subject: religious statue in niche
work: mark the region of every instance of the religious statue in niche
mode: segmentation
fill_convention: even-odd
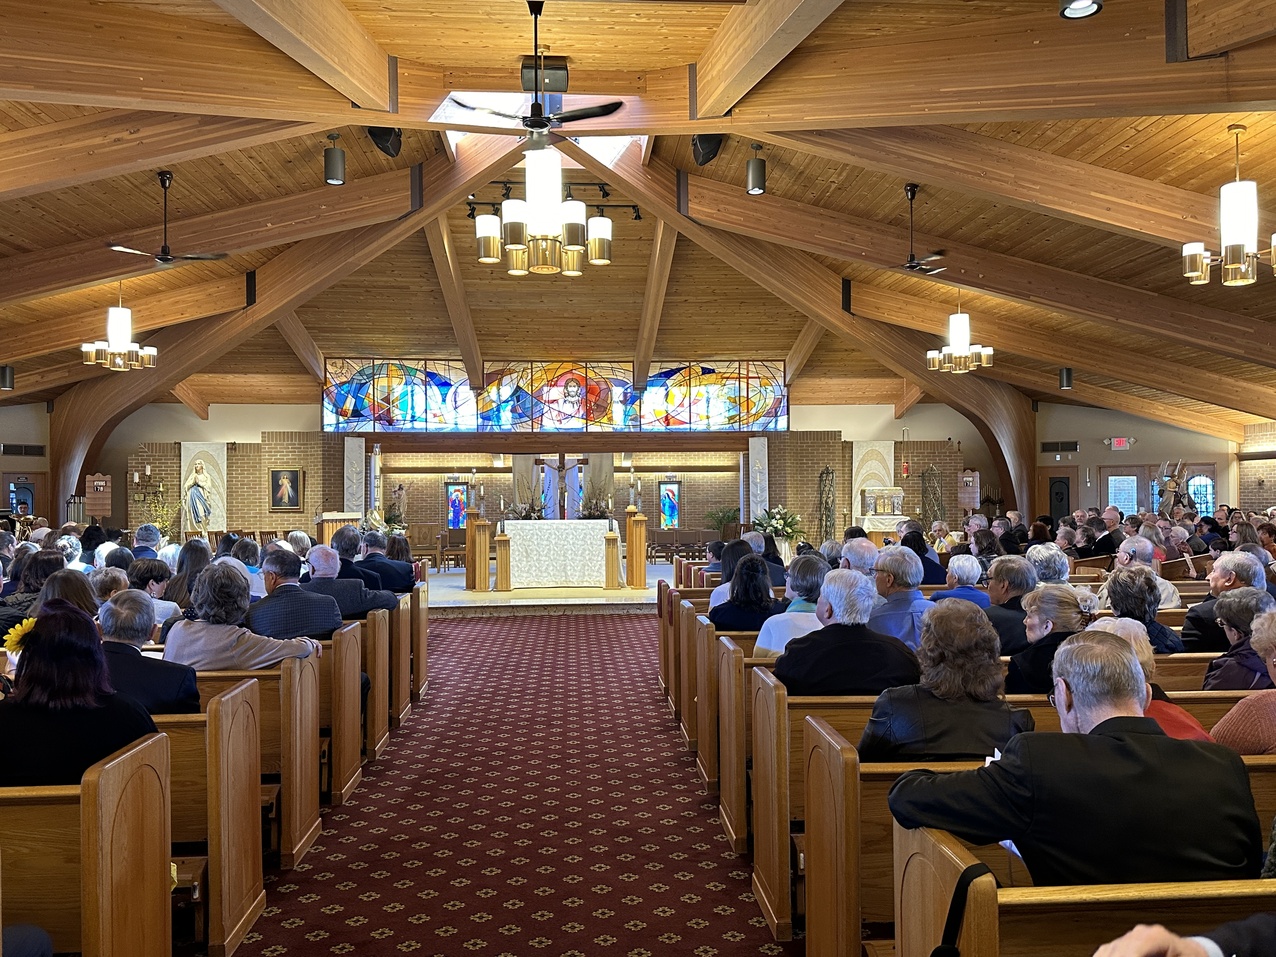
[[[1186,482],[1188,471],[1181,458],[1174,469],[1170,469],[1168,460],[1162,464],[1156,481],[1159,496],[1158,513],[1163,517],[1169,518],[1174,507],[1178,506],[1189,511],[1196,511],[1196,503],[1188,491]]]
[[[204,461],[197,457],[192,464],[191,471],[183,485],[183,505],[190,525],[207,534],[209,521],[213,511],[216,492],[212,476],[208,472]]]

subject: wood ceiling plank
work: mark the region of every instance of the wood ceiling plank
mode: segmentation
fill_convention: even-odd
[[[12,400],[24,398],[30,399],[33,395],[53,390],[59,390],[88,379],[96,378],[103,375],[112,374],[110,370],[100,366],[89,366],[78,360],[69,360],[64,362],[43,364],[31,369],[20,370],[15,376],[15,388],[0,394],[0,398],[7,403]]]
[[[905,383],[902,395],[894,404],[894,418],[897,420],[901,418],[922,399],[925,393],[916,383],[910,381]]]
[[[696,64],[696,111],[702,117],[723,116],[780,62],[841,6],[841,0],[759,0],[754,4],[731,11]]]
[[[245,306],[247,300],[245,275],[239,275],[197,284],[129,302],[134,335],[241,309]],[[81,343],[104,338],[106,314],[104,309],[98,308],[60,319],[54,324],[41,323],[22,331],[7,331],[4,348],[6,360],[10,361],[44,355],[67,349],[78,349]]]
[[[308,331],[293,311],[279,317],[275,323],[275,327],[293,352],[313,377],[320,383],[325,382],[325,363],[323,354]]]
[[[173,386],[170,393],[200,419],[205,421],[209,420],[209,403],[187,379]]]
[[[363,109],[392,110],[396,107],[392,79],[396,66],[387,54],[368,34],[340,0],[213,0],[217,5],[336,90]]]
[[[812,44],[797,48],[733,109],[735,125],[762,130],[982,122],[1004,120],[1199,113],[1273,109],[1276,69],[1268,41],[1232,51],[1228,57],[1167,64],[1162,0],[1123,0],[1080,28],[1046,7],[1027,15],[969,21],[932,30],[890,34],[878,39],[833,48]]]
[[[177,252],[218,251],[233,253],[288,243],[395,219],[410,210],[413,184],[419,179],[420,169],[402,169],[348,182],[339,188],[325,186],[301,193],[169,222],[170,243]],[[120,253],[109,248],[108,241],[147,251],[161,247],[162,227],[153,226],[0,259],[0,305],[18,302],[153,272],[162,268],[152,259]]]
[[[945,248],[944,272],[924,278],[932,282],[970,289],[1021,303],[1051,309],[1117,329],[1139,331],[1276,368],[1276,328],[1269,322],[1132,288],[1116,283],[924,234],[915,235],[915,249]],[[734,186],[688,175],[688,214],[708,225],[823,256],[888,269],[896,266],[909,238],[908,229],[865,220],[770,195],[749,196]]]
[[[668,283],[678,237],[677,230],[663,220],[658,220],[656,224],[644,295],[635,353],[633,382],[635,389],[642,389],[646,386],[660,326]]]
[[[807,322],[788,353],[785,366],[786,385],[791,385],[798,377],[818,346],[826,331],[824,326],[812,319]]]
[[[791,385],[789,393],[790,403],[799,406],[856,404],[867,405],[893,405],[899,401],[907,381],[897,377],[821,376],[808,374],[800,377]]]
[[[557,141],[556,147],[602,177],[610,177],[647,207],[675,225],[682,234],[805,315],[858,344],[861,349],[910,381],[926,382],[928,391],[966,416],[985,438],[1011,498],[1029,502],[1036,462],[1035,421],[1028,399],[1011,387],[965,376],[951,376],[944,383],[931,380],[925,368],[924,351],[933,345],[933,338],[854,316],[841,309],[842,278],[817,262],[812,256],[706,227],[685,216],[680,207],[676,187],[676,170],[656,161],[644,168],[637,145],[629,147],[609,168],[569,141]]]
[[[319,131],[320,125],[279,121],[122,110],[111,110],[77,117],[42,126],[0,134],[0,201],[100,180],[114,176],[163,167],[204,156],[248,148]]]
[[[484,383],[482,356],[461,273],[459,259],[448,223],[448,216],[444,214],[427,222],[424,227],[435,269],[451,321],[458,348],[471,383]]]
[[[904,129],[803,131],[760,135],[770,143],[846,163],[990,199],[1177,249],[1183,242],[1204,241],[1212,248],[1218,249],[1218,196],[1210,196],[950,127],[935,126]],[[1264,222],[1276,216],[1264,213]]]
[[[1276,3],[1271,0],[1186,0],[1187,45],[1189,57],[1204,57],[1222,53],[1276,35]]]

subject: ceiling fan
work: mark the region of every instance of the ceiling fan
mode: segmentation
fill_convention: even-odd
[[[915,183],[907,183],[904,188],[909,207],[909,251],[907,261],[898,267],[925,275],[934,275],[944,271],[947,268],[926,265],[945,256],[945,250],[933,250],[927,255],[919,259],[915,256],[913,239],[914,223],[914,202],[920,186]]]
[[[517,121],[532,134],[543,134],[566,123],[610,115],[624,107],[623,100],[545,115],[541,98],[543,55],[540,49],[538,27],[544,6],[543,0],[528,0],[528,7],[533,20],[534,55],[536,63],[534,100],[528,115],[511,114],[488,108],[470,105],[452,96],[448,99],[467,110],[485,113]]]
[[[160,265],[169,265],[182,261],[200,261],[225,259],[229,254],[224,252],[210,253],[194,253],[173,255],[168,242],[168,192],[173,180],[172,171],[160,170],[157,175],[163,194],[163,236],[161,248],[158,252],[147,252],[119,244],[108,243],[109,248],[119,252],[152,258]]]

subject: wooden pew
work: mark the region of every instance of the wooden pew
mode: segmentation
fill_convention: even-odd
[[[682,664],[681,647],[683,643],[682,630],[684,622],[694,627],[695,614],[707,612],[711,589],[685,589],[671,588],[667,599],[671,607],[671,620],[665,632],[664,656],[666,685],[665,690],[671,713],[675,720],[681,722]],[[689,602],[692,610],[689,619],[682,607],[683,602]]]
[[[202,706],[206,708],[211,699],[244,680],[255,679],[260,683],[260,763],[262,776],[279,777],[280,831],[280,856],[283,869],[292,869],[302,859],[321,831],[319,808],[319,666],[315,657],[287,659],[276,669],[201,672],[196,675]]]
[[[381,755],[388,744],[389,736],[390,664],[389,611],[380,608],[369,613],[364,621],[361,636],[361,667],[371,680],[364,723],[364,751],[366,760],[373,760]]]
[[[390,727],[400,727],[411,712],[411,660],[412,646],[411,593],[399,594],[397,607],[389,610],[389,662],[387,715]]]
[[[740,646],[746,657],[751,656],[758,632],[718,632],[706,616],[697,616],[695,640],[696,680],[695,706],[697,743],[696,752],[697,771],[709,794],[717,794],[719,787],[719,716],[718,672],[716,656],[719,635],[730,639]]]
[[[729,638],[719,638],[717,659],[719,704],[719,743],[720,763],[719,786],[719,818],[731,848],[736,854],[745,854],[748,849],[750,826],[748,775],[752,739],[749,694],[751,672],[756,669],[767,670],[774,668],[775,658],[747,658],[742,648]]]
[[[171,842],[170,817],[170,741],[163,734],[152,734],[90,766],[78,786],[0,788],[0,876],[4,889],[4,921],[39,925],[52,936],[55,952],[81,952],[88,957],[170,957],[172,949],[170,878]]]
[[[1153,681],[1167,692],[1176,691],[1196,691],[1202,688],[1204,678],[1210,664],[1218,657],[1217,653],[1178,653],[1155,656],[1156,675]]]
[[[675,717],[678,722],[679,732],[687,749],[693,751],[697,750],[697,729],[698,721],[695,703],[697,688],[697,661],[696,644],[697,620],[708,611],[708,598],[693,600],[679,600],[677,617],[676,646],[674,656],[677,679],[673,700]]]
[[[667,699],[669,683],[669,669],[668,654],[669,636],[675,615],[671,597],[674,588],[666,579],[658,579],[657,584],[658,639],[658,683],[661,691]]]
[[[423,578],[413,589],[411,596],[412,653],[412,685],[411,696],[413,701],[422,700],[428,688],[428,648],[429,618],[428,611],[429,589],[428,578]]]
[[[323,642],[323,655],[318,659],[319,693],[319,720],[321,735],[326,734],[328,745],[328,761],[321,780],[321,791],[335,807],[344,804],[362,779],[362,723],[360,677],[363,622],[348,622],[336,631],[330,640]]]
[[[155,715],[156,727],[169,738],[171,757],[171,835],[174,845],[196,843],[206,846],[207,866],[208,953],[214,957],[230,957],[266,907],[263,880],[260,798],[260,706],[258,681],[245,679],[208,700],[206,713],[197,715]]]
[[[1119,936],[1139,923],[1164,923],[1184,934],[1193,934],[1254,913],[1276,909],[1276,882],[1259,880],[999,888],[990,874],[971,883],[958,944],[962,957],[1090,957],[1098,945]],[[965,867],[980,860],[967,846],[947,832],[929,829],[905,829],[894,825],[895,888],[897,957],[928,957],[940,940],[954,884]]]

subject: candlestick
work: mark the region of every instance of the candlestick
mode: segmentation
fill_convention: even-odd
[[[484,488],[484,484],[480,482],[479,487],[479,496],[482,500],[485,496]]]
[[[138,471],[134,471],[133,476],[133,483],[138,485],[140,480]]]
[[[503,514],[505,510],[503,495],[501,495],[499,502],[500,512]]]
[[[148,463],[145,467],[145,474],[149,477],[151,474],[151,467]]]
[[[641,494],[642,486],[640,477],[637,481],[637,491],[639,495]]]
[[[613,501],[613,496],[609,494],[608,501],[608,510],[610,511],[614,508]]]

